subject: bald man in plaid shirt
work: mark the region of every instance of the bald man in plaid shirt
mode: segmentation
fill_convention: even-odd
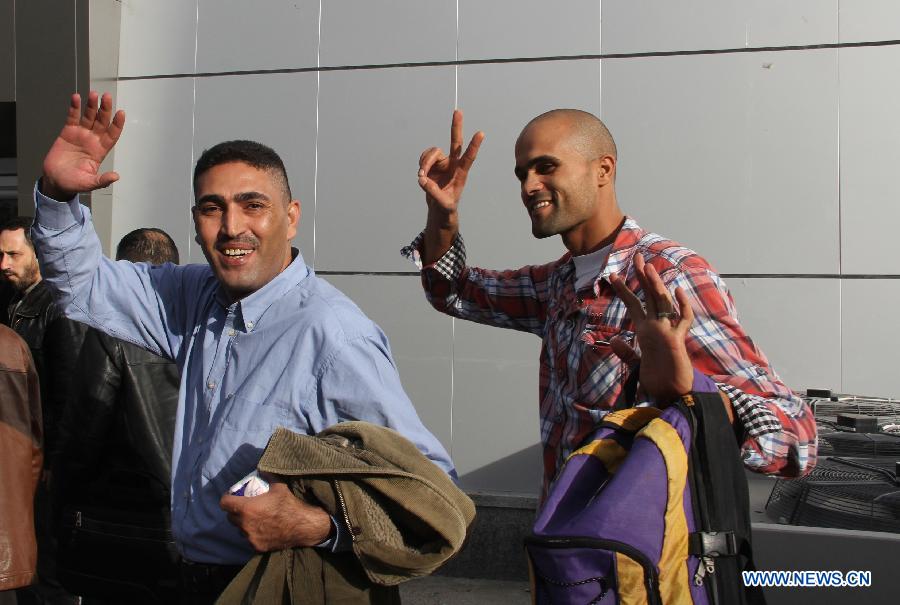
[[[544,458],[544,491],[568,455],[578,447],[594,425],[622,399],[629,377],[639,372],[634,404],[663,407],[691,390],[695,379],[712,378],[739,439],[744,466],[757,472],[796,477],[810,472],[816,460],[816,427],[811,409],[786,387],[738,322],[734,303],[724,282],[701,256],[673,241],[645,230],[619,209],[615,192],[617,157],[614,140],[600,119],[584,111],[565,109],[544,113],[527,124],[515,144],[515,173],[521,184],[521,198],[531,220],[534,237],[560,235],[568,253],[550,263],[497,272],[468,266],[464,243],[458,229],[459,200],[484,135],[476,133],[463,153],[462,112],[454,111],[449,155],[434,147],[421,155],[417,182],[425,192],[428,212],[425,230],[402,252],[422,270],[422,282],[429,302],[440,311],[458,318],[537,334],[542,340],[540,359],[540,424]]]

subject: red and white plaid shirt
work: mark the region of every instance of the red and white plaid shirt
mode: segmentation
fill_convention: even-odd
[[[436,309],[457,318],[534,333],[542,338],[540,358],[540,426],[543,445],[545,489],[569,454],[576,449],[605,414],[614,407],[632,369],[614,354],[608,342],[617,335],[635,345],[632,323],[609,281],[610,273],[618,273],[641,300],[644,296],[636,277],[632,260],[639,251],[656,270],[674,298],[674,289],[680,285],[690,300],[695,316],[686,344],[695,368],[713,379],[730,400],[745,433],[741,452],[745,466],[758,472],[797,476],[810,472],[816,461],[816,425],[810,408],[783,384],[766,359],[740,326],[732,299],[723,281],[702,257],[675,242],[641,229],[633,219],[627,218],[618,234],[607,261],[591,287],[575,292],[575,267],[568,253],[555,262],[505,271],[492,271],[466,266],[465,245],[458,235],[449,251],[437,262],[422,268],[419,254],[422,234],[401,252],[420,267],[427,298]],[[651,405],[638,390],[636,405]]]

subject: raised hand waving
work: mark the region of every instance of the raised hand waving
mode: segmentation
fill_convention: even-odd
[[[101,99],[93,90],[89,95],[87,106],[82,116],[80,95],[73,93],[65,125],[44,158],[41,190],[44,195],[60,201],[69,200],[77,194],[105,187],[118,180],[119,176],[116,172],[99,173],[101,163],[118,141],[125,123],[125,112],[119,109],[113,116],[111,95],[104,93]]]

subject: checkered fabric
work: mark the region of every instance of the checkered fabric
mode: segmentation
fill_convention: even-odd
[[[635,345],[633,327],[623,302],[615,294],[608,277],[618,272],[641,300],[644,296],[636,277],[632,260],[637,251],[656,269],[672,295],[679,285],[689,297],[695,316],[686,344],[695,368],[712,378],[730,401],[743,428],[742,456],[746,466],[754,471],[791,476],[806,474],[814,465],[816,454],[816,430],[813,415],[807,405],[784,385],[738,322],[734,304],[726,285],[702,257],[675,242],[641,229],[633,219],[627,218],[618,234],[608,259],[593,285],[577,293],[574,289],[574,265],[569,254],[552,263],[505,271],[492,271],[466,266],[465,246],[459,234],[448,252],[437,262],[422,268],[419,254],[423,233],[401,252],[422,270],[422,281],[428,300],[438,310],[462,319],[529,332],[543,338],[540,359],[540,426],[544,452],[544,490],[569,454],[578,447],[594,425],[614,406],[632,369],[614,354],[608,342],[616,335]],[[637,405],[651,405],[638,391]]]

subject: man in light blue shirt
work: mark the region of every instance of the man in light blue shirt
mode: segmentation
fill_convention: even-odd
[[[35,190],[37,210],[32,234],[46,279],[67,316],[177,361],[182,373],[173,455],[172,528],[184,559],[201,566],[205,577],[227,567],[226,578],[256,552],[308,545],[339,547],[349,533],[325,512],[294,497],[283,483],[274,483],[268,493],[252,498],[224,495],[230,486],[253,470],[268,439],[277,425],[310,435],[343,420],[365,420],[398,430],[447,473],[455,474],[446,451],[421,423],[402,387],[385,335],[344,295],[314,274],[290,243],[300,219],[300,201],[292,199],[284,166],[274,151],[258,143],[231,140],[204,152],[195,167],[193,216],[197,238],[210,265],[151,265],[105,259],[86,208],[78,203],[77,194],[106,186],[119,179],[116,173],[99,174],[100,163],[116,143],[124,125],[124,112],[113,114],[111,96],[92,93],[82,116],[80,96],[74,94],[65,126],[45,158],[43,176]]]

